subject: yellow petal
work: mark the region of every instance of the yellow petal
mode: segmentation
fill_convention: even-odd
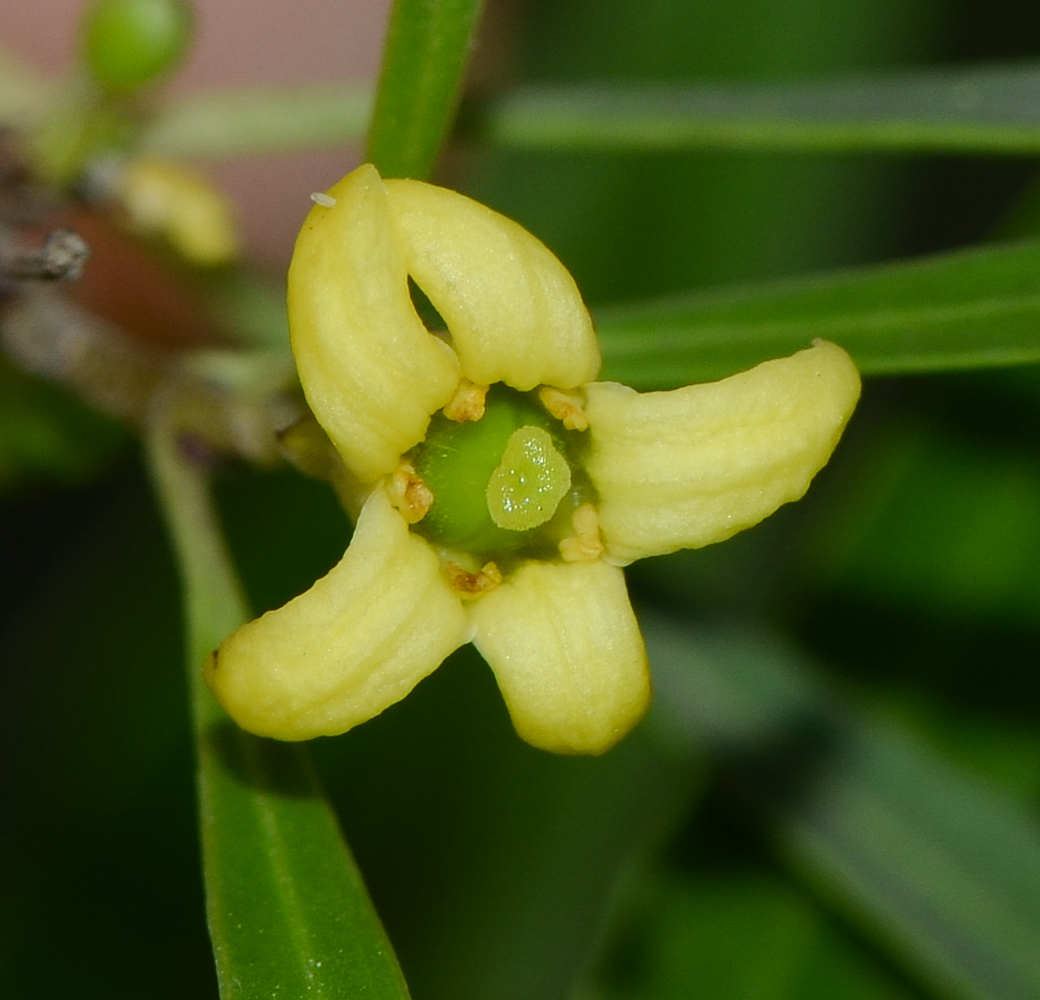
[[[582,385],[597,375],[601,359],[590,319],[572,277],[554,255],[540,241],[517,224],[482,205],[452,191],[411,180],[387,180],[390,206],[407,255],[408,270],[447,323],[466,378],[481,385],[502,381],[525,392],[543,383],[565,389]]]
[[[771,361],[721,381],[672,391],[642,394],[613,383],[593,383],[587,387],[587,413],[591,429],[591,450],[586,468],[600,496],[600,524],[608,558],[622,566],[638,558],[718,542],[765,518],[782,504],[802,497],[815,473],[827,462],[859,397],[859,376],[848,354],[835,345],[818,340],[813,347],[787,358]]]
[[[362,166],[330,189],[327,196],[311,210],[297,240],[288,278],[288,307],[293,349],[308,403],[353,474],[367,483],[393,471],[401,455],[424,438],[430,415],[451,399],[459,378],[458,360],[445,343],[428,332],[415,313],[408,288],[405,257],[390,216],[385,189],[374,167]]]
[[[474,643],[492,667],[518,733],[531,744],[549,750],[568,753],[602,753],[619,741],[642,717],[649,701],[650,687],[642,638],[628,599],[622,570],[599,561],[563,564],[526,562],[504,584],[477,600],[471,610],[475,628]]]
[[[392,508],[383,488],[377,488],[363,507],[350,547],[340,563],[303,595],[238,630],[224,642],[207,666],[207,679],[219,701],[240,726],[252,732],[285,740],[299,740],[340,733],[374,716],[402,698],[467,638],[468,623],[462,607],[441,572],[438,558],[426,541],[410,533],[402,517]]]
[[[207,178],[178,164],[147,157],[130,161],[116,182],[118,191],[131,225],[141,233],[163,235],[188,260],[204,266],[215,266],[228,263],[236,257],[239,249],[239,236],[229,203]]]

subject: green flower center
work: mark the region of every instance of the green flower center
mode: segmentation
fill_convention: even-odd
[[[483,418],[474,422],[455,422],[438,413],[433,419],[426,439],[410,456],[416,471],[433,495],[433,503],[425,517],[413,528],[434,542],[455,550],[490,556],[496,553],[553,546],[569,531],[569,517],[578,504],[590,498],[588,483],[574,458],[580,447],[581,434],[566,430],[533,397],[498,384],[489,391]]]

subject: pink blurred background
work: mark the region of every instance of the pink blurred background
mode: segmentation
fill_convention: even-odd
[[[256,0],[196,0],[197,42],[187,63],[168,87],[172,94],[221,85],[314,82],[340,79],[371,80],[377,74],[390,0],[295,0],[291,3]],[[236,204],[250,257],[271,273],[284,272],[298,227],[309,206],[309,193],[329,186],[359,161],[356,148],[287,156],[273,156],[216,164],[206,168]],[[71,64],[75,53],[75,30],[83,0],[10,0],[0,5],[0,44],[43,73],[58,74]]]

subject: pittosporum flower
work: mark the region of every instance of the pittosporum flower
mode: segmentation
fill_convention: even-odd
[[[599,753],[613,746],[642,717],[651,694],[646,657],[620,568],[638,558],[721,541],[801,496],[836,444],[859,396],[859,375],[844,350],[825,342],[718,382],[644,394],[596,379],[601,360],[589,317],[571,276],[545,246],[519,225],[459,194],[413,180],[385,180],[365,165],[319,196],[299,236],[289,274],[289,313],[293,348],[308,403],[342,460],[359,515],[344,559],[309,591],[233,633],[209,662],[206,675],[219,700],[244,729],[290,741],[344,732],[397,702],[459,646],[472,641],[493,669],[518,734],[536,746],[562,752]],[[409,278],[428,297],[448,328],[431,333],[414,307]]]

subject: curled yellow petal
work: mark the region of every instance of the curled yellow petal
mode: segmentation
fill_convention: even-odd
[[[614,383],[593,383],[586,387],[591,449],[586,468],[600,496],[600,525],[608,559],[623,565],[638,558],[719,542],[765,518],[782,504],[800,498],[832,452],[857,402],[861,386],[854,363],[840,347],[821,341],[788,358],[766,362],[749,371],[715,382],[671,391],[640,394]]]
[[[590,319],[572,277],[546,246],[515,222],[456,192],[410,180],[387,180],[386,185],[391,210],[405,249],[409,273],[431,300],[447,324],[465,376],[479,385],[502,381],[524,392],[544,383],[564,389],[576,387],[595,377],[600,365],[599,350]]]
[[[423,440],[431,414],[451,400],[459,380],[458,359],[445,343],[428,332],[414,310],[408,288],[405,254],[391,219],[385,188],[374,167],[366,165],[353,172],[328,191],[309,213],[296,243],[288,279],[288,308],[293,348],[308,403],[352,472],[367,483],[393,471],[401,455]]]
[[[239,629],[225,641],[207,664],[207,680],[217,698],[238,724],[251,732],[287,741],[341,733],[374,716],[402,698],[467,638],[468,624],[462,606],[441,573],[438,557],[424,540],[410,533],[402,517],[392,508],[384,490],[378,487],[364,505],[350,546],[343,560],[304,594]]]
[[[521,566],[505,583],[476,601],[471,610],[475,629],[474,643],[494,672],[519,736],[542,749],[567,753],[602,753],[618,742],[642,717],[649,701],[650,687],[643,642],[628,599],[622,570],[602,562],[548,563],[530,561]]]

